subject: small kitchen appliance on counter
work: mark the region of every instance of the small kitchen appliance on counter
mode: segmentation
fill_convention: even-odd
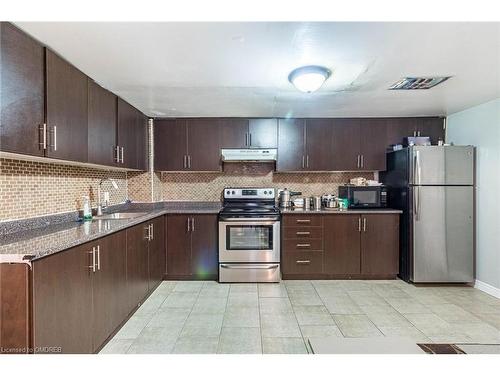
[[[219,213],[218,223],[219,231],[218,235],[219,243],[219,282],[280,282],[280,212],[275,203],[275,190],[271,188],[225,188],[223,192],[223,207]]]
[[[284,190],[279,190],[279,204],[280,208],[285,209],[291,208],[293,205],[293,201],[292,196],[297,196],[302,194],[301,192],[297,192],[291,191],[286,188],[282,189]]]
[[[346,208],[352,209],[361,208],[359,209],[374,208],[387,208],[387,189],[384,185],[372,186],[365,186],[345,185],[343,186],[339,186],[339,198],[346,199],[348,205]]]

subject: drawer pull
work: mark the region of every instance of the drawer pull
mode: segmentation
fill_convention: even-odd
[[[297,244],[296,247],[309,247],[312,245],[308,244]]]
[[[308,264],[312,261],[308,260],[297,260],[296,263],[299,264]]]
[[[297,219],[296,222],[299,223],[310,223],[310,219]]]
[[[295,233],[297,234],[295,235],[310,235],[310,232],[308,231],[300,231]]]

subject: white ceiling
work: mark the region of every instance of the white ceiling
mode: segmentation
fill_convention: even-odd
[[[218,23],[96,23],[16,22],[18,26],[49,46],[97,81],[151,116],[277,116],[312,117],[446,115],[500,97],[500,23],[310,23],[306,22]],[[318,92],[311,94],[299,93],[287,80],[288,73],[295,68],[307,64],[323,65],[332,70],[334,74]],[[403,76],[453,75],[452,79],[430,90],[412,91],[388,91],[388,87]]]

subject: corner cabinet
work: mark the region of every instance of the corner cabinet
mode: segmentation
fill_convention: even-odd
[[[329,214],[296,215],[290,214],[284,215],[283,224],[282,266],[284,279],[390,279],[395,278],[399,270],[399,215],[390,213],[378,214],[333,213]]]
[[[213,214],[197,214],[193,215],[177,214],[167,215],[167,233],[166,237],[167,245],[167,279],[217,280],[218,270],[217,225],[217,215]]]

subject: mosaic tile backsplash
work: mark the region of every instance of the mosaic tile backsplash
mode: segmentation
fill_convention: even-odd
[[[75,166],[20,160],[15,160],[0,158],[0,221],[22,219],[51,214],[74,211],[82,209],[82,196],[88,195],[94,208],[97,203],[97,187],[101,178],[106,177],[114,179],[118,185],[118,189],[113,189],[109,181],[103,182],[102,191],[109,191],[111,204],[123,203],[127,198],[127,173],[120,171],[111,171]]]
[[[337,194],[339,185],[346,183],[352,178],[357,177],[374,178],[374,173],[344,172],[320,173],[272,173],[273,165],[245,163],[224,165],[224,173],[161,173],[161,180],[162,200],[169,200],[220,201],[223,188],[228,187],[258,187],[287,188],[294,191],[299,191],[306,196],[313,196],[328,193]]]

